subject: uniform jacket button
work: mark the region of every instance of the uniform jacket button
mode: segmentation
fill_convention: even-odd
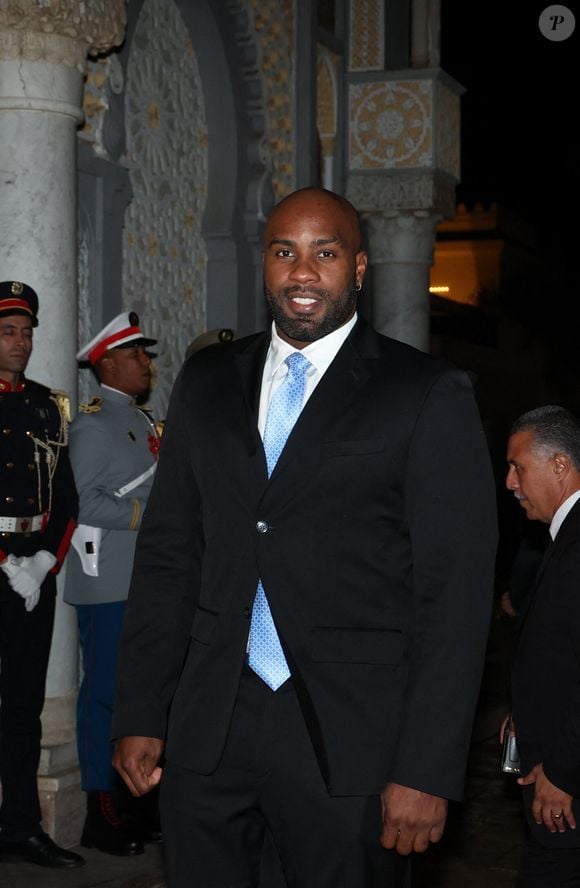
[[[256,523],[256,529],[259,533],[263,534],[268,532],[269,528],[269,524],[266,521],[260,520]]]

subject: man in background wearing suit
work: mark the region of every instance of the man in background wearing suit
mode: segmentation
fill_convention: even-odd
[[[490,616],[496,537],[494,484],[477,408],[467,376],[410,347],[375,334],[355,313],[367,265],[357,211],[339,195],[311,187],[289,195],[275,207],[265,227],[263,260],[266,298],[273,317],[272,331],[197,352],[185,364],[175,384],[162,444],[159,468],[139,536],[121,651],[113,729],[118,739],[114,762],[135,794],[145,793],[160,781],[168,886],[256,886],[264,836],[273,837],[289,887],[368,888],[403,885],[410,855],[442,837],[449,798],[460,798]]]
[[[530,830],[522,865],[522,884],[527,888],[578,888],[580,884],[580,836],[575,828],[580,819],[578,800],[580,793],[580,502],[580,421],[563,407],[548,405],[523,414],[512,426],[507,449],[508,472],[505,486],[514,493],[529,519],[548,523],[551,541],[538,571],[533,589],[518,614],[519,633],[512,671],[512,716],[521,759],[524,806]]]
[[[140,407],[150,393],[153,363],[147,349],[157,341],[143,336],[136,313],[126,311],[113,319],[76,355],[78,360],[92,367],[100,383],[99,395],[81,407],[70,429],[70,457],[79,495],[79,521],[67,565],[65,601],[76,606],[83,661],[83,676],[77,703],[77,738],[82,788],[87,794],[87,815],[80,844],[111,854],[126,856],[143,852],[143,839],[152,838],[140,824],[125,825],[116,787],[120,782],[112,766],[111,721],[115,673],[120,633],[130,581],[136,538],[157,465],[159,440],[150,415]],[[147,820],[142,805],[132,807],[133,819]],[[158,825],[154,837],[161,838]]]

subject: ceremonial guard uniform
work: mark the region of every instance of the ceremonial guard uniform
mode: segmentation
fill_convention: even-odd
[[[101,393],[87,404],[81,404],[70,430],[71,460],[80,500],[79,527],[75,534],[67,568],[65,599],[68,603],[77,605],[100,604],[126,600],[131,576],[136,536],[155,472],[159,440],[154,422],[147,412],[138,406],[133,398],[121,392],[101,386]]]
[[[58,848],[41,830],[37,778],[41,740],[40,717],[44,701],[46,675],[53,628],[57,575],[69,545],[77,517],[78,501],[68,456],[68,401],[67,397],[23,376],[32,346],[32,326],[36,326],[37,296],[31,288],[19,282],[5,282],[0,285],[0,455],[1,478],[0,557],[3,569],[0,574],[0,777],[2,788],[0,854],[16,852],[26,859],[47,866],[75,866],[84,862],[81,857]]]
[[[70,435],[71,462],[79,495],[79,526],[75,533],[67,567],[64,601],[77,607],[83,659],[84,675],[79,694],[77,712],[77,735],[82,784],[88,799],[88,814],[81,844],[114,854],[133,854],[143,851],[142,840],[122,825],[114,792],[120,782],[112,766],[111,718],[118,644],[130,581],[137,533],[155,473],[159,440],[154,422],[148,412],[137,405],[136,398],[147,393],[151,381],[150,358],[144,348],[156,341],[144,338],[138,326],[137,316],[133,312],[121,314],[111,322],[76,357],[92,365],[101,382],[99,396],[82,405],[71,426]],[[129,375],[109,380],[103,359],[130,359],[135,352]]]

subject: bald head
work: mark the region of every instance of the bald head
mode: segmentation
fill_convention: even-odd
[[[336,220],[336,224],[348,234],[355,251],[361,250],[362,236],[360,218],[356,209],[347,199],[329,190],[312,186],[296,190],[285,197],[273,208],[267,221],[264,233],[264,245],[268,244],[268,233],[276,224],[278,215],[287,211],[297,214],[304,218],[324,210],[334,216]]]

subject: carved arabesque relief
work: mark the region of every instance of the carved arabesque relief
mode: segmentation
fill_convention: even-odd
[[[75,39],[87,44],[91,53],[95,54],[106,51],[122,42],[126,23],[126,13],[125,0],[48,0],[3,0],[0,9],[0,29],[33,31],[49,34],[56,34]]]
[[[126,104],[127,159],[134,197],[126,212],[123,266],[123,303],[125,308],[137,311],[147,335],[158,339],[156,367],[157,382],[152,401],[156,416],[161,418],[165,415],[169,394],[189,343],[205,329],[206,305],[206,255],[201,226],[206,199],[208,170],[206,117],[198,68],[187,30],[173,0],[145,0],[133,37],[127,73]]]

